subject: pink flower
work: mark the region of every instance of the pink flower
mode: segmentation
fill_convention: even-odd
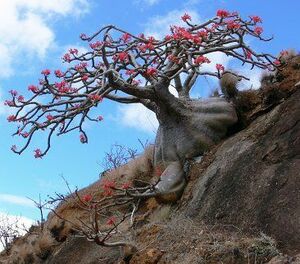
[[[104,195],[107,196],[109,196],[113,194],[113,188],[115,188],[115,182],[107,179],[103,179],[102,182],[102,186],[104,191]]]
[[[184,22],[187,22],[187,20],[191,20],[191,16],[189,14],[185,13],[181,18]]]
[[[34,152],[34,157],[37,158],[41,158],[42,157],[42,153],[40,149],[35,149]]]
[[[198,65],[204,63],[210,63],[210,61],[207,57],[200,55],[202,56],[198,56],[198,57],[194,59],[194,63]]]
[[[85,70],[85,68],[89,65],[85,62],[81,62],[80,64],[75,65],[75,69],[79,72]]]
[[[131,35],[128,33],[126,33],[122,35],[121,40],[125,43],[126,43],[131,40]]]
[[[19,95],[17,99],[18,102],[24,102],[25,100],[24,96],[20,95]]]
[[[200,37],[205,38],[207,38],[208,34],[207,30],[202,30],[197,33]]]
[[[82,81],[87,81],[89,77],[89,76],[85,74],[85,76],[84,74],[81,78]]]
[[[16,97],[18,94],[19,93],[15,90],[10,90],[9,93],[14,97]]]
[[[251,20],[256,24],[257,23],[262,23],[262,19],[258,16],[250,16]]]
[[[223,72],[224,70],[224,66],[221,64],[216,64],[216,68],[219,73],[219,71]]]
[[[53,120],[55,118],[50,114],[49,113],[46,117],[49,122]]]
[[[152,76],[152,77],[156,75],[157,75],[157,69],[152,67],[153,68],[149,68],[147,69],[145,74],[148,76]]]
[[[285,56],[289,54],[290,53],[286,50],[282,50],[280,53],[280,57],[283,56]]]
[[[128,53],[126,52],[121,52],[117,54],[116,55],[116,59],[122,62],[126,62],[128,59]]]
[[[91,196],[93,195],[87,194],[83,196],[82,199],[83,201],[88,203],[89,202],[91,201],[93,197]]]
[[[261,35],[262,31],[263,33],[263,28],[261,27],[255,27],[254,29],[254,33],[258,35]]]
[[[91,43],[89,44],[92,49],[96,49],[102,46],[103,42],[99,41],[95,41],[97,42]]]
[[[251,51],[247,50],[246,51],[246,59],[252,59],[252,55]]]
[[[56,77],[60,78],[64,76],[63,72],[60,70],[55,70],[54,72],[56,76]]]
[[[231,14],[226,10],[225,10],[219,9],[221,10],[217,10],[217,16],[223,18],[227,17]]]
[[[107,225],[115,225],[116,219],[114,216],[111,216],[107,221]]]
[[[46,76],[50,75],[51,71],[49,69],[45,69],[41,71],[41,75],[42,74]]]
[[[25,138],[26,138],[30,135],[29,134],[28,132],[25,132],[21,133],[21,136]]]
[[[28,90],[33,92],[36,93],[39,91],[38,87],[34,85],[29,85],[28,88]]]
[[[87,143],[87,139],[85,135],[82,133],[80,135],[80,142],[84,144],[85,143]]]
[[[97,94],[92,94],[88,95],[88,96],[91,101],[98,102],[102,102],[103,98],[101,95]]]
[[[14,115],[9,115],[7,118],[8,123],[9,122],[13,122],[16,121],[16,116]]]
[[[71,57],[69,53],[67,53],[63,56],[63,60],[66,62],[70,62],[71,61]]]
[[[131,76],[129,75],[133,75],[135,72],[135,70],[131,69],[127,70],[126,70],[125,74]]]
[[[278,60],[274,60],[273,63],[274,65],[279,66],[281,65],[281,62]]]
[[[74,55],[78,55],[78,49],[74,48],[70,48],[72,49],[69,49],[69,53]]]
[[[56,81],[55,86],[56,87],[59,93],[68,93],[70,92],[70,88],[69,83],[63,80],[64,81],[62,81],[58,83]]]
[[[227,24],[227,28],[231,30],[239,29],[241,26],[241,25],[233,20],[228,21],[226,22]]]
[[[9,107],[15,106],[15,105],[14,101],[10,100],[5,100],[4,105],[11,106]]]
[[[103,121],[103,118],[100,114],[97,118],[98,121]]]

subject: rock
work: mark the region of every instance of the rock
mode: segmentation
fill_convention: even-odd
[[[293,254],[300,251],[300,121],[300,109],[299,105],[300,97],[299,89],[292,96],[268,113],[256,119],[249,127],[226,140],[217,148],[214,159],[199,177],[191,189],[193,199],[189,202],[185,212],[187,216],[212,224],[227,224],[234,225],[246,231],[262,231],[276,240],[283,251]]]

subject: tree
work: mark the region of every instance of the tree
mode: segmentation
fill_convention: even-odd
[[[185,27],[171,26],[170,34],[160,41],[151,36],[135,35],[112,25],[105,26],[91,36],[81,34],[81,39],[89,43],[91,50],[81,55],[77,49],[71,49],[63,57],[64,62],[71,64],[67,71],[55,70],[54,74],[59,79],[53,83],[50,70],[46,69],[41,72],[44,78],[40,81],[39,86],[31,85],[27,88],[34,94],[30,99],[26,99],[15,91],[11,91],[12,99],[5,104],[17,109],[17,114],[8,116],[8,121],[20,123],[15,134],[26,138],[26,143],[22,148],[12,147],[13,152],[20,154],[28,147],[34,135],[39,131],[48,131],[47,147],[43,150],[35,148],[34,157],[41,158],[49,151],[53,134],[61,135],[78,129],[81,143],[88,143],[88,137],[82,126],[85,121],[101,121],[103,116],[91,117],[89,112],[105,99],[127,104],[140,103],[155,113],[160,123],[155,142],[154,165],[162,163],[167,167],[164,179],[157,184],[155,191],[146,195],[154,195],[181,190],[185,184],[183,166],[187,159],[200,155],[224,136],[228,127],[237,121],[236,113],[233,105],[225,98],[213,98],[202,100],[191,99],[189,95],[198,77],[209,76],[220,79],[228,73],[224,66],[217,63],[214,71],[203,71],[203,65],[211,63],[207,55],[218,52],[234,58],[244,64],[264,69],[273,69],[281,62],[269,54],[256,52],[247,44],[250,38],[266,41],[272,40],[262,37],[263,28],[258,25],[262,22],[259,16],[251,16],[246,19],[241,18],[237,12],[231,13],[225,10],[218,10],[215,17],[202,24],[193,24],[189,14],[184,14],[181,18],[185,23]],[[171,94],[169,89],[173,85],[178,93],[178,98]],[[247,78],[238,74],[230,73],[237,78]]]

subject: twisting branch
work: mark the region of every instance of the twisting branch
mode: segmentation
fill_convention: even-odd
[[[81,39],[89,43],[90,48],[88,52],[80,54],[77,49],[71,49],[63,57],[64,62],[70,65],[66,71],[54,70],[54,77],[48,69],[42,71],[43,78],[38,85],[30,85],[28,88],[33,95],[27,99],[15,91],[11,91],[12,99],[5,101],[7,105],[16,109],[16,114],[8,116],[8,121],[19,123],[15,135],[23,136],[26,140],[25,145],[19,149],[15,145],[11,149],[16,153],[21,154],[30,144],[34,135],[40,131],[48,131],[47,145],[45,150],[36,149],[34,153],[36,158],[40,158],[46,154],[51,145],[51,139],[54,134],[62,135],[77,129],[80,133],[80,140],[83,144],[88,142],[88,138],[83,128],[83,123],[87,120],[100,122],[104,117],[90,117],[90,110],[100,105],[103,99],[107,99],[121,103],[141,103],[153,111],[157,112],[157,106],[161,99],[157,94],[157,90],[164,89],[168,92],[168,87],[173,80],[180,98],[188,98],[191,90],[199,76],[211,76],[220,79],[225,70],[223,65],[217,63],[213,71],[203,71],[203,65],[212,63],[207,56],[214,53],[219,52],[237,59],[243,64],[266,69],[273,69],[281,63],[271,54],[257,52],[247,45],[249,39],[254,38],[260,41],[268,41],[272,39],[262,37],[261,19],[255,15],[246,19],[241,18],[238,13],[231,13],[225,10],[218,10],[217,15],[203,24],[193,24],[190,16],[186,13],[181,19],[186,23],[185,27],[171,26],[171,33],[159,41],[152,36],[138,35],[132,34],[113,25],[105,26],[91,36],[81,35]]]

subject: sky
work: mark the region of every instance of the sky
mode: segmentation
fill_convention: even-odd
[[[228,0],[134,0],[130,1],[118,0],[114,1],[94,0],[0,0],[0,140],[0,214],[20,216],[27,221],[38,219],[39,212],[28,198],[37,200],[40,194],[44,199],[55,192],[65,192],[66,188],[62,176],[73,186],[84,187],[97,180],[102,169],[101,161],[112,144],[117,143],[141,150],[138,140],[153,142],[158,124],[154,114],[139,105],[122,105],[104,100],[95,111],[104,117],[103,122],[85,124],[89,137],[89,144],[80,144],[78,131],[54,139],[51,150],[43,159],[34,159],[33,150],[45,146],[47,135],[40,134],[26,151],[20,156],[11,152],[9,147],[19,143],[18,139],[11,136],[16,127],[5,119],[12,111],[3,105],[4,100],[9,98],[8,91],[14,89],[26,96],[28,85],[37,83],[43,69],[48,68],[52,70],[63,67],[61,57],[70,48],[76,48],[80,51],[86,51],[89,47],[78,38],[81,33],[92,34],[106,24],[113,24],[126,30],[137,34],[142,32],[159,37],[168,32],[169,25],[180,22],[180,17],[186,12],[192,16],[193,21],[203,21],[214,16],[217,9],[226,9],[230,11],[238,11],[242,16],[259,15],[263,20],[264,36],[274,36],[274,41],[266,43],[250,43],[255,49],[277,55],[281,50],[300,47],[299,26],[296,20],[300,9],[300,2],[295,0],[263,0],[240,1]],[[207,96],[218,83],[205,80],[196,84],[193,97]],[[254,88],[259,86],[259,70],[250,71],[239,66],[237,70],[251,77],[251,82],[243,85]],[[231,60],[217,53],[212,59],[222,63],[226,66],[231,66]]]

